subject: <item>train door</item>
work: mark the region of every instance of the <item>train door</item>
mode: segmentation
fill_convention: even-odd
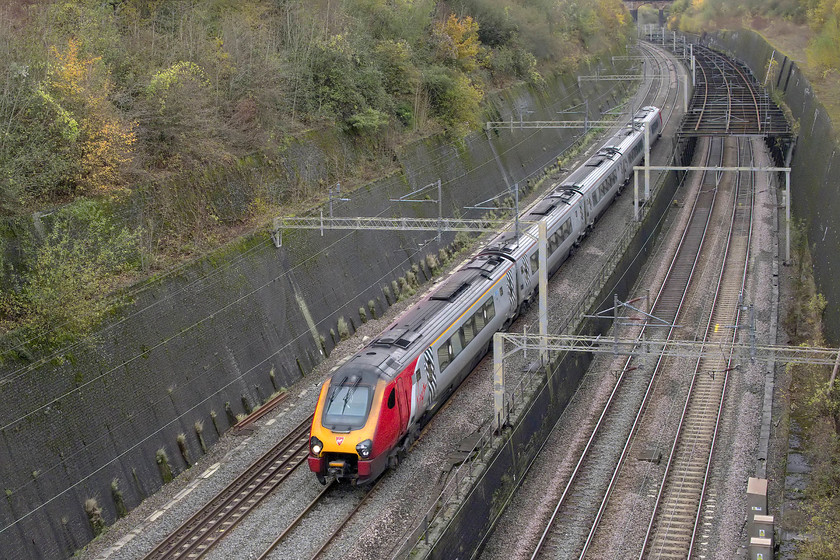
[[[412,396],[411,417],[410,421],[412,424],[419,419],[428,408],[433,397],[432,390],[432,382],[434,378],[434,359],[432,349],[430,348],[418,357],[414,374],[412,377]]]
[[[574,219],[575,223],[573,225],[577,240],[576,243],[580,241],[584,234],[585,222],[585,216],[582,209],[582,204],[579,204],[575,210]]]
[[[592,198],[593,197],[589,196],[584,197],[583,212],[583,217],[584,225],[586,228],[589,224],[590,217],[592,210]]]
[[[404,433],[407,428],[410,415],[410,406],[409,401],[411,393],[411,389],[407,380],[403,377],[397,377],[397,399],[400,416],[400,433]]]
[[[528,297],[529,297],[529,286],[531,283],[531,275],[529,267],[528,257],[525,253],[517,264],[518,275],[518,296],[517,301],[522,301]]]

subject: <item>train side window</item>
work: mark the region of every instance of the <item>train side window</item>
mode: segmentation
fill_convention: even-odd
[[[449,341],[450,355],[450,359],[453,360],[458,356],[463,349],[463,346],[460,332],[455,332]]]
[[[475,329],[474,320],[471,316],[463,326],[462,329],[464,345],[468,345],[475,337]]]
[[[444,343],[438,350],[438,356],[441,373],[447,367],[451,360],[450,356],[449,343]]]
[[[388,397],[387,405],[389,409],[393,409],[395,405],[396,401],[395,394],[395,390],[396,389],[392,388]]]
[[[495,316],[495,309],[494,300],[491,299],[485,304],[484,309],[484,315],[486,323],[489,323]]]
[[[483,309],[479,309],[474,316],[474,319],[476,328],[476,332],[481,332],[486,324],[486,321],[484,316]]]
[[[536,272],[538,270],[539,266],[539,260],[538,253],[536,252],[530,256],[530,264],[532,273]]]

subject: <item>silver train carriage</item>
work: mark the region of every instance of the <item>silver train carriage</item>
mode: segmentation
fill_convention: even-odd
[[[309,467],[323,483],[328,477],[362,483],[374,480],[390,465],[396,465],[424,424],[488,351],[494,332],[506,328],[535,298],[538,280],[537,225],[529,225],[529,234],[501,233],[390,325],[383,333],[334,371],[322,386],[310,434]],[[649,126],[652,145],[662,132],[661,110],[655,107],[644,107],[634,115],[633,123],[621,128],[589,159],[522,216],[523,221],[546,221],[548,273],[553,274],[573,251],[624,186],[643,157],[644,128]]]

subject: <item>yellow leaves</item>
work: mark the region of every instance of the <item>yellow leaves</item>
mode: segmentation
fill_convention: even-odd
[[[39,86],[36,91],[37,95],[56,112],[61,135],[67,140],[74,142],[78,137],[80,131],[78,123],[71,113],[61,106],[49,93],[44,90],[42,86]]]
[[[459,64],[466,71],[473,71],[477,65],[477,59],[481,46],[478,36],[479,25],[471,17],[459,18],[451,13],[445,23],[437,23],[435,27],[439,40],[439,51],[443,58],[453,60]]]
[[[326,50],[345,55],[353,55],[352,48],[349,43],[346,36],[340,33],[338,34],[332,35],[324,41],[322,47]]]
[[[67,50],[63,52],[53,45],[49,50],[55,62],[50,68],[51,86],[61,95],[74,97],[82,95],[89,87],[90,78],[93,73],[93,65],[100,61],[102,57],[96,57],[84,60],[79,58],[79,42],[74,38],[69,38]]]
[[[125,190],[125,169],[131,160],[131,149],[135,142],[134,125],[126,125],[118,117],[116,111],[108,100],[111,87],[107,72],[101,64],[101,57],[84,58],[81,53],[81,44],[76,38],[69,38],[66,50],[61,50],[55,46],[51,47],[52,62],[46,81],[40,85],[37,92],[41,99],[53,109],[63,137],[70,143],[78,163],[74,176],[66,178],[87,194],[114,194]]]
[[[629,14],[620,0],[598,0],[596,7],[596,12],[600,23],[605,29],[610,34],[617,32],[623,27],[629,23]]]
[[[127,127],[115,119],[107,119],[101,122],[87,121],[87,136],[82,156],[83,181],[94,194],[112,194],[126,189],[121,176],[122,168],[131,162],[131,150],[136,138],[132,127]]]
[[[151,97],[160,97],[161,106],[165,105],[164,97],[172,86],[186,80],[194,80],[203,86],[209,86],[210,83],[201,67],[193,62],[189,61],[179,61],[171,66],[156,73],[151,79],[147,89],[147,94]]]
[[[216,74],[218,79],[228,79],[235,72],[235,66],[230,54],[224,47],[224,40],[220,37],[216,37],[213,42],[213,55],[216,65]]]

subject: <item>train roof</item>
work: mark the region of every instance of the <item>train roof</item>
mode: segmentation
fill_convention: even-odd
[[[333,375],[334,379],[348,374],[376,371],[379,377],[392,380],[422,348],[428,347],[432,340],[468,308],[479,300],[482,293],[488,289],[508,268],[501,265],[507,260],[500,255],[482,253],[472,259],[441,282],[423,299],[349,360]]]
[[[332,379],[342,379],[346,376],[360,375],[367,379],[373,376],[392,380],[422,349],[427,347],[473,305],[479,302],[486,291],[508,270],[523,251],[535,244],[533,240],[526,239],[527,243],[520,243],[524,236],[517,237],[513,231],[505,231],[493,238],[482,251],[439,283],[420,301],[395,321],[392,325],[346,362],[334,374]],[[561,219],[577,198],[581,196],[592,183],[611,170],[612,166],[633,143],[646,124],[658,115],[658,107],[643,107],[634,114],[634,123],[620,129],[597,152],[563,181],[560,186],[537,202],[523,216],[524,221],[536,221],[548,219],[551,223]],[[529,235],[535,235],[536,225],[528,225]]]

